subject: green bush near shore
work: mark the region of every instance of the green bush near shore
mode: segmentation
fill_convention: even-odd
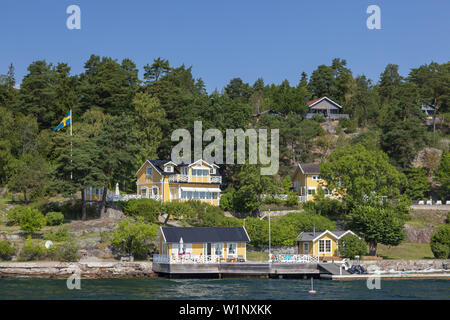
[[[40,259],[45,257],[46,251],[44,247],[39,244],[34,244],[30,236],[26,241],[19,254],[18,259],[20,261],[27,261],[40,260]]]
[[[55,226],[60,225],[64,222],[64,215],[60,212],[48,212],[46,215],[47,225],[51,226]]]
[[[52,260],[63,262],[75,262],[79,261],[80,257],[78,253],[79,246],[73,241],[68,241],[61,245],[53,246],[49,249],[47,251],[47,257],[51,259]]]
[[[431,237],[430,246],[433,253],[436,258],[441,259],[446,259],[450,258],[450,224],[442,224],[437,230]]]
[[[52,230],[44,234],[44,239],[46,240],[50,240],[56,242],[61,242],[69,240],[71,238],[71,234],[69,232],[66,227],[62,226],[55,230]]]
[[[361,256],[363,256],[367,254],[367,245],[365,241],[351,234],[347,234],[339,240],[339,249],[340,255],[341,253],[343,257],[353,259],[356,255]]]
[[[4,240],[0,241],[0,261],[5,260],[11,260],[11,259],[15,252],[14,248],[8,241]]]

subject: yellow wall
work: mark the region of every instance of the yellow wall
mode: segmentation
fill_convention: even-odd
[[[313,253],[313,248],[312,241],[300,241],[300,254],[307,254],[312,255]],[[303,249],[303,245],[304,243],[308,243],[309,245],[309,251],[306,251],[306,253]]]
[[[314,246],[314,255],[317,256],[323,257],[324,256],[338,256],[338,250],[337,252],[338,246],[337,248],[337,243],[336,239],[332,236],[329,234],[327,233],[322,236],[322,237],[315,241]],[[331,241],[331,253],[319,253],[319,240],[324,240],[326,239],[330,239]]]
[[[137,194],[142,195],[142,188],[147,188],[147,196],[151,196],[149,195],[152,194],[154,186],[158,188],[158,195],[163,197],[164,202],[170,202],[170,188],[175,188],[178,190],[179,186],[184,187],[207,188],[219,188],[220,184],[214,184],[208,183],[209,177],[191,177],[191,182],[195,182],[195,184],[189,183],[169,182],[169,175],[163,176],[163,181],[161,184],[161,176],[153,166],[153,179],[146,177],[146,168],[152,165],[147,162],[140,169],[136,174],[137,180]],[[214,200],[199,200],[209,204],[217,206],[219,205],[219,199]],[[201,165],[210,168],[205,162],[200,162],[194,166],[199,166]],[[191,168],[189,168],[188,174],[191,175]]]
[[[206,255],[206,252],[203,252],[203,247],[204,243],[193,243],[192,246],[192,254],[199,255]],[[236,258],[240,255],[245,258],[246,258],[246,243],[244,242],[238,242],[237,245],[237,251]],[[172,243],[166,244],[161,240],[160,241],[160,247],[161,249],[163,245],[166,245],[168,249],[168,255],[171,256],[173,251],[172,250]],[[226,260],[228,256],[227,243],[223,243],[224,245],[224,257]],[[160,252],[161,254],[161,250],[160,248]]]
[[[305,194],[303,194],[303,196],[307,196],[306,202],[307,201],[314,201],[314,197],[318,194],[319,190],[320,189],[321,189],[327,185],[326,181],[322,179],[317,180],[313,180],[313,176],[317,176],[319,174],[303,174],[300,169],[298,169],[295,174],[292,181],[296,181],[298,186],[298,195],[302,195],[301,193],[304,186],[305,187],[306,186]],[[315,195],[309,195],[307,189],[311,187],[315,187],[316,188],[315,193]]]

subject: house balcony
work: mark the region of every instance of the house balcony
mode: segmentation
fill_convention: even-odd
[[[349,114],[327,113],[329,114],[320,113],[316,113],[308,112],[305,116],[306,119],[310,119],[313,118],[314,115],[322,115],[326,118],[324,119],[334,120],[345,119],[349,119]]]
[[[188,183],[193,183],[191,182],[200,183],[214,183],[221,184],[222,182],[222,177],[220,176],[213,176],[197,177],[193,177],[188,175],[178,174],[174,174],[176,175],[171,175],[169,178],[169,182]]]

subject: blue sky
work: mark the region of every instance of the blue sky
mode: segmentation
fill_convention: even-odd
[[[319,64],[330,64],[333,57],[345,58],[355,75],[364,74],[375,81],[388,63],[400,64],[401,75],[407,75],[410,68],[434,61],[441,63],[450,60],[450,0],[411,1],[401,0],[308,0],[239,0],[130,0],[126,1],[82,0],[43,0],[39,1],[3,0],[0,6],[0,74],[6,73],[10,62],[14,63],[19,82],[27,72],[26,68],[32,61],[44,59],[50,62],[67,62],[72,68],[73,75],[82,72],[84,63],[91,54],[110,56],[117,59],[131,58],[141,71],[145,64],[160,56],[167,59],[175,66],[182,64],[192,65],[194,76],[203,78],[209,93],[217,87],[220,91],[234,76],[252,84],[260,76],[268,83],[279,83],[287,78],[292,84],[297,84],[302,70],[310,74]],[[81,30],[67,30],[66,25],[66,8],[73,3],[81,7]],[[369,30],[366,26],[366,8],[373,3],[381,8],[381,30]]]

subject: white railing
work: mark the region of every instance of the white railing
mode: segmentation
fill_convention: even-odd
[[[142,197],[141,195],[133,194],[121,194],[117,195],[113,194],[108,194],[106,198],[106,199],[108,202],[125,201],[132,199],[141,199]]]
[[[269,262],[276,263],[319,263],[319,258],[318,256],[308,255],[301,255],[281,254],[275,254],[277,255],[272,255],[271,261],[270,259]]]
[[[184,264],[182,263],[190,264],[194,263],[197,264],[218,263],[224,259],[219,256],[203,255],[188,254],[181,255],[171,255],[171,256],[155,254],[153,256],[153,262],[161,263],[165,263]]]
[[[169,176],[169,182],[191,182],[192,178],[188,175],[178,174],[173,175]],[[209,183],[222,183],[222,177],[220,176],[208,176],[208,180],[204,182]],[[200,178],[202,177],[198,177],[199,179]],[[197,178],[197,177],[193,177],[196,178]]]

